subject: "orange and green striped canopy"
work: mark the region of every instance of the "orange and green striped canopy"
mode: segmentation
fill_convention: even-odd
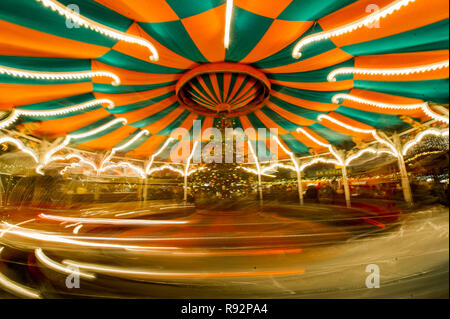
[[[302,128],[318,140],[339,147],[353,147],[354,137],[370,139],[367,135],[327,120],[319,121],[319,115],[326,115],[353,127],[369,130],[400,131],[410,127],[401,117],[406,115],[419,122],[428,121],[429,117],[419,109],[385,108],[350,99],[332,100],[337,94],[345,94],[380,103],[401,105],[418,104],[426,102],[448,103],[448,67],[404,74],[360,73],[338,73],[332,82],[329,78],[330,73],[341,68],[385,70],[413,68],[432,65],[449,59],[449,4],[447,0],[425,0],[403,1],[404,5],[372,24],[310,43],[304,47],[300,59],[293,56],[294,47],[301,41],[349,25],[402,0],[280,0],[272,1],[250,0],[233,0],[229,47],[224,47],[227,0],[1,0],[0,8],[0,66],[37,72],[71,72],[94,71],[112,72],[121,79],[120,86],[111,85],[111,79],[103,77],[55,80],[21,77],[0,73],[0,111],[23,110],[52,110],[100,99],[110,99],[116,106],[111,109],[98,105],[74,112],[49,116],[24,116],[15,125],[29,128],[32,135],[48,139],[86,132],[101,126],[116,118],[126,118],[127,124],[120,123],[98,133],[72,142],[80,149],[102,152],[123,145],[144,130],[149,131],[122,150],[128,157],[147,158],[160,148],[174,129],[181,127],[191,131],[195,120],[202,121],[202,131],[215,126],[222,113],[231,118],[236,128],[277,128],[282,144],[298,156],[309,153],[310,148],[322,148],[295,130]],[[77,8],[81,16],[101,26],[148,41],[153,44],[159,55],[158,61],[149,60],[149,49],[135,43],[110,37],[98,31],[77,24],[45,5],[46,1],[56,3],[67,8]],[[268,147],[268,140],[258,142],[259,147]]]

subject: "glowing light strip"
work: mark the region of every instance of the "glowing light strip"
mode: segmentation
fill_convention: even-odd
[[[185,169],[184,174],[184,176],[188,176],[190,163],[195,153],[195,151],[199,143],[197,140],[196,142],[194,142],[193,148],[191,153],[187,160]]]
[[[20,116],[38,117],[42,117],[62,115],[68,114],[83,110],[101,104],[108,104],[107,108],[111,109],[114,108],[114,102],[108,99],[99,99],[80,104],[67,107],[50,110],[45,111],[39,110],[31,110],[17,109],[13,109],[11,113],[7,118],[0,122],[0,129],[7,127],[11,125],[18,120]]]
[[[327,78],[329,82],[336,82],[336,76],[340,75],[349,74],[379,75],[387,76],[402,75],[406,75],[418,73],[422,73],[436,70],[449,67],[449,60],[444,61],[428,65],[406,68],[379,69],[359,68],[348,67],[344,68],[340,68],[333,71],[329,74]]]
[[[181,170],[168,165],[166,165],[156,168],[154,168],[147,172],[147,175],[151,175],[155,172],[160,171],[167,169],[168,169],[181,175],[182,176],[184,176],[184,172]]]
[[[338,163],[338,165],[343,166],[344,164],[343,160],[341,158],[335,151],[331,144],[327,144],[323,143],[315,138],[302,128],[298,128],[297,131],[302,133],[315,143],[319,145],[327,148],[333,156],[337,159]]]
[[[251,153],[253,158],[254,158],[256,167],[257,167],[257,174],[260,175],[261,175],[261,168],[259,162],[252,145],[250,140],[246,141],[248,142],[249,149]]]
[[[164,150],[169,144],[173,139],[172,137],[169,137],[161,148],[157,152],[152,155],[150,162],[147,166],[146,168],[146,172],[149,176],[150,174],[151,167],[153,163],[155,158],[164,151]]]
[[[335,160],[326,159],[322,158],[316,158],[311,161],[304,164],[300,167],[300,170],[303,171],[308,167],[313,165],[319,163],[333,164],[339,166],[343,164]]]
[[[120,78],[115,74],[111,72],[107,71],[90,71],[68,72],[47,72],[18,69],[0,65],[0,74],[4,74],[15,77],[24,78],[38,79],[45,80],[78,80],[87,78],[102,77],[107,77],[113,79],[112,86],[119,86],[121,82]]]
[[[96,22],[80,15],[67,8],[60,3],[54,0],[34,0],[40,2],[46,7],[48,7],[55,11],[59,14],[72,21],[76,24],[88,29],[92,30],[101,34],[114,39],[124,41],[129,43],[136,44],[143,46],[149,49],[153,56],[149,56],[151,61],[159,61],[159,56],[157,51],[153,44],[146,40],[142,38],[135,36],[127,34]]]
[[[41,296],[38,291],[17,283],[11,280],[2,273],[0,271],[0,286],[3,286],[5,290],[9,291],[14,294],[18,295],[22,297],[34,299],[41,299]]]
[[[299,169],[298,164],[293,153],[285,148],[284,146],[280,141],[277,136],[273,136],[273,138],[283,150],[283,151],[289,155],[294,165],[296,173],[297,171],[298,173]]]
[[[312,43],[320,41],[352,32],[356,30],[365,26],[368,26],[391,14],[405,6],[415,1],[416,0],[397,0],[386,6],[380,10],[356,21],[351,23],[344,26],[338,27],[328,31],[321,32],[307,36],[300,40],[294,48],[292,54],[293,58],[298,59],[302,56],[302,49],[306,46]]]
[[[38,261],[39,261],[47,267],[57,272],[70,275],[74,274],[82,278],[91,280],[96,278],[97,277],[93,274],[92,274],[76,271],[65,266],[54,261],[44,254],[43,250],[41,248],[37,248],[36,250],[35,248],[35,255]]]
[[[413,110],[421,109],[427,116],[436,120],[444,123],[449,124],[449,118],[445,116],[439,115],[432,111],[427,103],[413,104],[393,104],[383,103],[371,100],[361,98],[347,94],[336,94],[332,99],[333,104],[339,104],[341,99],[344,100],[350,100],[359,103],[387,109]]]
[[[145,179],[146,178],[146,174],[144,170],[139,167],[136,166],[127,162],[119,162],[121,163],[117,163],[106,166],[100,169],[100,172],[104,172],[110,169],[119,168],[129,168],[136,172],[142,179]]]
[[[90,131],[84,133],[74,134],[67,135],[63,142],[60,144],[56,146],[47,152],[44,157],[44,161],[40,168],[41,168],[48,164],[53,154],[54,154],[60,150],[68,145],[72,139],[79,139],[91,136],[101,132],[113,126],[118,123],[122,123],[123,125],[127,125],[127,120],[124,118],[117,118],[105,124]]]
[[[448,136],[449,133],[448,130],[442,131],[432,128],[433,129],[428,129],[418,134],[413,141],[411,141],[406,144],[405,145],[403,149],[403,155],[406,155],[410,149],[414,146],[418,144],[427,136],[433,135],[437,137],[443,137]]]
[[[79,160],[79,164],[86,164],[93,168],[96,172],[98,170],[97,167],[94,162],[87,160],[83,157],[77,154],[70,154],[68,155],[63,157],[61,156],[56,156],[52,157],[48,164],[55,161],[66,161],[75,158]],[[72,164],[76,164],[78,163],[74,163]]]
[[[240,167],[236,167],[238,168],[246,171],[250,173],[255,175],[259,175],[257,170],[252,169],[247,167],[242,166],[238,166]],[[276,176],[263,173],[264,172],[261,172],[261,176],[272,177],[270,178],[275,178]],[[294,169],[293,166],[292,169]]]
[[[370,134],[380,143],[387,146],[391,149],[393,154],[397,157],[398,153],[395,147],[389,142],[381,138],[377,133],[375,129],[369,130],[357,128],[342,122],[338,120],[327,115],[319,115],[317,119],[319,122],[324,120],[325,119],[330,121],[340,126],[358,133]]]
[[[113,148],[110,153],[105,159],[100,166],[101,170],[103,168],[106,163],[108,163],[115,154],[117,152],[127,148],[128,147],[134,143],[140,138],[144,135],[149,135],[149,131],[145,129],[146,130],[141,131],[126,143],[118,147]]]
[[[395,154],[388,150],[378,150],[369,147],[369,148],[364,149],[359,151],[358,153],[354,154],[347,158],[346,162],[345,163],[347,167],[352,161],[353,161],[359,158],[365,154],[368,153],[379,155],[382,154],[387,154],[397,157]]]
[[[14,138],[8,137],[4,137],[0,138],[0,144],[6,143],[10,143],[13,144],[23,152],[31,156],[36,163],[39,163],[39,160],[37,155],[30,149],[24,146],[22,142],[19,140]]]
[[[231,23],[233,11],[233,0],[227,0],[226,7],[226,15],[225,30],[224,43],[225,49],[228,49],[230,44],[230,35]]]
[[[37,216],[43,219],[62,222],[64,222],[90,224],[119,225],[124,226],[137,226],[160,225],[187,224],[189,221],[178,221],[156,220],[150,220],[128,219],[117,219],[95,218],[89,218],[67,217],[63,216],[49,215],[41,213]]]
[[[85,247],[98,248],[105,249],[103,248],[119,249],[142,250],[167,250],[178,249],[175,247],[162,247],[140,246],[135,246],[115,244],[110,244],[91,242],[77,240],[73,240],[69,239],[56,235],[52,235],[40,233],[33,230],[23,228],[12,225],[6,222],[2,222],[2,225],[8,227],[4,232],[4,233],[45,242],[46,243],[53,242],[51,243],[64,244]]]
[[[263,174],[267,172],[271,171],[277,168],[282,168],[291,170],[295,172],[299,171],[298,170],[298,168],[291,166],[278,163],[268,166],[263,168],[262,171]]]

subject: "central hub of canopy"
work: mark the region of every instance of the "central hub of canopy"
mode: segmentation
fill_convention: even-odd
[[[248,65],[236,63],[217,63],[205,64],[195,68],[186,73],[177,83],[176,92],[179,102],[191,111],[208,116],[216,116],[220,114],[225,114],[230,117],[244,115],[257,109],[263,106],[269,97],[271,88],[269,80],[264,73]]]

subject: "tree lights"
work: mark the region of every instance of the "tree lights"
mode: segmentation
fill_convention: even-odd
[[[449,136],[449,132],[448,130],[440,131],[436,129],[432,128],[424,131],[420,133],[416,136],[414,140],[408,142],[403,148],[403,152],[402,152],[404,156],[407,155],[408,151],[413,147],[419,143],[427,136],[434,135],[432,136],[441,137],[447,137]]]
[[[349,33],[365,26],[369,26],[383,18],[394,13],[395,11],[399,10],[403,7],[406,6],[415,1],[416,0],[397,0],[378,11],[368,16],[351,23],[344,26],[335,28],[329,31],[320,32],[303,38],[297,44],[294,48],[292,54],[293,58],[298,59],[302,56],[302,51],[304,47],[312,43]]]
[[[57,1],[53,0],[34,0],[40,2],[46,7],[51,9],[67,19],[71,20],[76,24],[99,33],[110,38],[127,42],[132,44],[136,44],[147,48],[153,55],[149,57],[151,61],[159,61],[159,56],[157,51],[153,44],[146,40],[142,38],[135,36],[130,35],[101,24],[75,13]]]

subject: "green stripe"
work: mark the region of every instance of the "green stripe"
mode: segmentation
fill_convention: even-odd
[[[290,134],[283,134],[285,135],[280,135],[281,140],[287,145],[290,151],[294,152],[296,156],[301,155],[309,154],[309,148],[305,145],[296,139],[295,137]]]
[[[121,85],[116,87],[108,84],[103,84],[93,83],[93,87],[94,87],[93,91],[101,93],[121,94],[124,93],[135,93],[147,91],[174,85],[176,84],[176,80],[172,82],[160,83],[156,84],[140,85]]]
[[[315,1],[293,0],[287,8],[279,15],[278,19],[282,20],[295,21],[313,21],[317,20],[351,4],[357,1],[355,0],[325,0]]]
[[[110,50],[106,54],[96,59],[99,61],[106,64],[116,67],[128,70],[137,72],[141,72],[161,74],[178,74],[187,71],[183,69],[172,68],[156,64],[136,58],[130,56],[119,52],[114,50]]]
[[[207,11],[217,7],[225,3],[225,0],[203,0],[195,2],[195,5],[192,1],[180,0],[166,0],[166,1],[181,20],[182,19],[193,16]]]
[[[339,146],[340,148],[349,149],[354,148],[355,144],[350,136],[330,129],[318,123],[309,126],[310,129],[328,141],[332,144]]]
[[[355,81],[354,86],[356,88],[373,91],[394,95],[396,95],[413,98],[439,103],[444,103],[448,104],[449,98],[449,79],[441,79],[439,80],[418,81],[402,82],[393,82],[371,81]]]
[[[170,135],[172,132],[174,130],[180,126],[189,115],[191,112],[187,110],[185,110],[182,114],[168,126],[159,132],[158,131],[158,135]]]
[[[285,101],[272,96],[269,100],[273,103],[282,108],[292,113],[303,117],[311,120],[316,121],[317,117],[322,114],[326,114],[325,112],[321,112],[308,109],[304,108],[303,107],[294,105]]]
[[[161,111],[155,114],[136,122],[128,125],[139,128],[145,127],[154,123],[161,119],[173,111],[181,105],[177,102],[175,102],[175,103]]]
[[[150,36],[170,50],[192,61],[199,62],[208,62],[208,60],[204,57],[188,34],[181,21],[177,20],[177,21],[158,23],[139,23],[143,30],[147,32]]]
[[[354,56],[365,55],[409,52],[431,50],[444,49],[448,49],[449,29],[449,20],[448,19],[409,31],[379,39],[361,43],[345,46],[340,49]],[[443,42],[446,42],[446,46],[442,48]]]
[[[99,33],[83,27],[77,28],[68,28],[66,24],[66,18],[53,11],[34,0],[2,0],[0,3],[0,19],[22,26],[49,34],[55,35],[61,37],[87,43],[94,44],[106,47],[113,47],[118,41],[105,36]]]
[[[111,113],[116,114],[121,114],[130,112],[144,108],[145,108],[154,104],[162,101],[171,97],[175,95],[174,91],[172,91],[158,97],[139,102],[126,105],[122,106],[115,107],[114,109],[109,110]]]
[[[230,45],[226,52],[225,60],[227,61],[238,62],[245,58],[250,53],[263,37],[272,24],[274,20],[250,12],[235,6],[233,11],[232,24],[230,32]]]
[[[327,78],[330,73],[335,70],[339,68],[346,67],[354,67],[354,60],[353,58],[342,63],[329,67],[317,70],[307,72],[289,73],[271,73],[267,74],[268,78],[272,80],[284,81],[293,82],[309,82],[313,83],[328,82]],[[339,76],[339,81],[348,80],[353,79],[353,74],[348,74]]]

